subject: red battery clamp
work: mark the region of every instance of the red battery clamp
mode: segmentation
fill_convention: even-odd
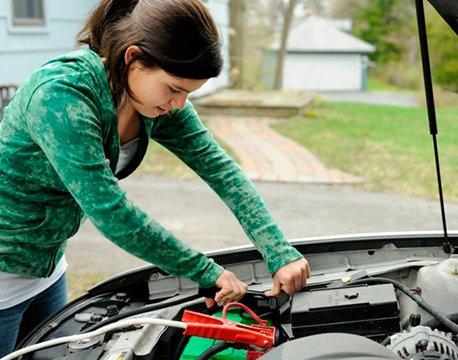
[[[275,327],[268,326],[266,321],[258,317],[253,311],[243,304],[236,302],[232,302],[225,305],[223,309],[223,313],[221,319],[196,312],[185,310],[182,319],[188,325],[183,335],[196,336],[235,343],[247,345],[247,348],[253,348],[267,350],[273,347],[275,336]],[[257,323],[250,326],[235,322],[226,319],[227,310],[232,307],[238,307],[249,313]],[[252,360],[258,357],[251,357]]]

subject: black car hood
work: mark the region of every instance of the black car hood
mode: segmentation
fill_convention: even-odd
[[[431,4],[455,32],[458,36],[458,0],[428,0]]]

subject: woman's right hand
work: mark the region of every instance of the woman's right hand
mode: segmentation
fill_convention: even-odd
[[[220,276],[216,281],[216,286],[221,289],[219,292],[217,292],[214,299],[210,298],[205,298],[205,302],[208,308],[212,307],[216,303],[219,305],[225,304],[229,302],[240,300],[245,294],[247,289],[247,285],[238,279],[235,274],[227,270],[223,270],[222,274]]]

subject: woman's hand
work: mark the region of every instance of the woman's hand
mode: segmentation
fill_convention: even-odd
[[[310,268],[308,262],[303,257],[290,263],[286,265],[281,268],[274,274],[273,279],[273,289],[265,293],[266,296],[277,296],[280,292],[282,290],[288,294],[292,294],[301,290],[306,284],[307,280],[310,276]]]
[[[235,275],[236,274],[224,269],[222,273],[216,282],[216,286],[221,289],[219,292],[217,292],[214,299],[210,298],[205,298],[205,302],[208,308],[212,307],[216,302],[220,305],[233,301],[236,301],[242,298],[246,294],[247,285],[239,280]]]

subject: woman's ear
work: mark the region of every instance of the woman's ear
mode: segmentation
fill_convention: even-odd
[[[124,56],[125,64],[128,64],[132,59],[141,55],[142,53],[141,49],[136,45],[130,45],[126,50]]]

